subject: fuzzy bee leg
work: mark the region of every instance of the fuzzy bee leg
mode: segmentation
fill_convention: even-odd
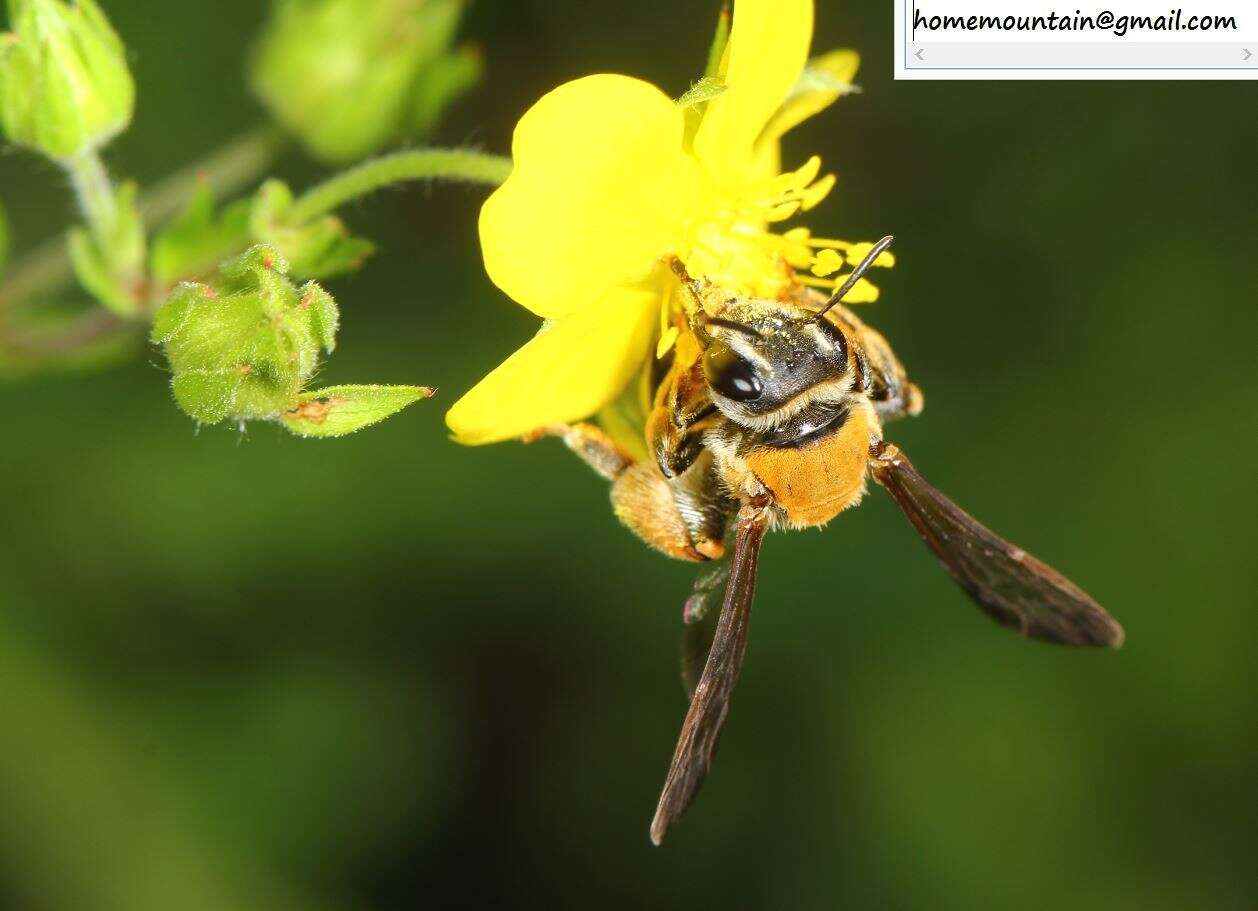
[[[597,426],[585,423],[570,425],[557,425],[541,429],[525,438],[527,444],[544,437],[552,436],[562,439],[566,446],[586,464],[601,476],[613,482],[635,463],[634,458],[627,453],[607,434]]]
[[[721,559],[724,554],[724,538],[728,507],[723,492],[716,485],[708,457],[675,480],[666,479],[653,462],[637,462],[616,479],[612,491],[613,508],[620,521],[649,545],[671,557],[697,562]]]
[[[574,424],[544,428],[526,438],[526,443],[548,436],[558,437],[584,462],[612,483],[611,496],[614,512],[623,524],[651,547],[671,557],[698,562],[719,559],[724,553],[725,514],[729,506],[711,470],[710,458],[701,460],[678,479],[667,480],[653,462],[637,462],[601,429],[591,424]]]

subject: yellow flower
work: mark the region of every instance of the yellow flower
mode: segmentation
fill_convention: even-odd
[[[855,74],[859,58],[851,51],[838,51],[815,60],[805,75],[813,25],[813,0],[739,0],[718,76],[726,88],[700,110],[679,105],[652,84],[622,75],[594,75],[564,84],[539,100],[517,125],[513,143],[514,173],[486,202],[479,221],[483,255],[490,278],[516,301],[546,320],[539,334],[466,394],[448,413],[447,422],[459,443],[480,444],[520,437],[541,427],[588,418],[620,394],[654,351],[653,339],[670,318],[677,283],[664,258],[677,255],[693,274],[739,294],[773,298],[797,283],[833,286],[843,265],[859,262],[862,245],[813,238],[805,228],[776,233],[773,226],[820,203],[834,185],[833,175],[818,179],[822,162],[816,156],[794,171],[780,173],[780,138],[791,128],[832,104]],[[874,300],[877,290],[866,281],[848,296],[851,301]]]

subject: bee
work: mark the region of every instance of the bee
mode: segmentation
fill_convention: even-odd
[[[909,459],[882,435],[885,423],[922,412],[924,398],[883,336],[842,305],[843,299],[893,239],[880,240],[831,298],[801,287],[774,299],[749,299],[691,277],[680,260],[670,262],[688,299],[676,320],[677,338],[665,360],[657,361],[651,380],[653,405],[643,427],[649,459],[634,458],[604,430],[590,423],[548,429],[612,483],[612,504],[618,519],[650,546],[674,558],[707,563],[721,560],[732,538],[732,557],[701,574],[684,609],[683,681],[691,698],[649,834],[657,846],[690,805],[710,767],[744,659],[759,556],[767,530],[820,527],[862,500],[870,479],[888,492],[950,575],[986,615],[1029,638],[1065,645],[1119,647],[1124,635],[1121,626],[1085,592],[1049,566],[985,528],[924,479]],[[723,602],[713,627],[707,606],[724,584]]]

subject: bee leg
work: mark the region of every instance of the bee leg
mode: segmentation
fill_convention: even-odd
[[[665,479],[655,464],[641,461],[633,465],[615,480],[612,490],[613,509],[621,522],[651,547],[674,558],[697,562],[721,559],[724,553],[723,541],[727,516],[723,493],[707,481],[712,475],[697,464],[694,478],[689,472],[675,482]]]
[[[704,432],[714,426],[716,421],[715,407],[711,405],[708,411],[702,411],[694,416],[687,415],[678,409],[657,406],[648,416],[646,428],[647,443],[663,475],[670,479],[676,478],[688,470],[704,450]]]
[[[666,479],[654,463],[636,461],[601,429],[591,424],[546,426],[525,438],[528,443],[547,436],[557,436],[584,462],[613,484],[611,494],[614,512],[623,524],[651,547],[675,558],[698,562],[719,559],[723,554],[728,502],[715,477],[709,455],[676,480]]]
[[[634,464],[635,459],[627,453],[602,429],[592,424],[582,423],[573,425],[556,425],[540,429],[524,438],[524,442],[530,443],[547,436],[559,437],[569,449],[598,474],[610,481],[614,481]]]

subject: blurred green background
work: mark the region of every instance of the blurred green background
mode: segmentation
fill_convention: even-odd
[[[360,276],[334,283],[346,326],[322,380],[432,383],[441,395],[374,430],[335,443],[302,442],[268,426],[197,431],[170,401],[156,353],[104,374],[0,385],[0,907],[57,911],[356,909],[469,906],[1231,909],[1254,907],[1258,732],[1252,652],[1258,632],[1255,260],[1258,126],[1251,82],[892,82],[890,3],[820,0],[817,48],[859,48],[864,91],[790,137],[791,161],[818,151],[841,176],[838,191],[808,222],[819,233],[866,239],[894,231],[901,266],[880,278],[884,299],[860,312],[892,339],[928,398],[924,416],[889,430],[929,477],[986,522],[1069,573],[1125,623],[1129,644],[1119,653],[1074,653],[1018,640],[972,610],[881,493],[822,533],[774,536],[766,547],[748,662],[714,772],[692,812],[662,850],[649,847],[646,830],[685,706],[677,675],[680,610],[694,571],[656,556],[616,525],[603,483],[554,443],[464,450],[446,441],[442,409],[533,332],[534,320],[492,288],[478,262],[475,225],[481,190],[415,187],[383,193],[345,214],[383,250]],[[589,71],[631,72],[680,94],[701,69],[717,4],[602,0],[480,0],[463,28],[488,59],[487,83],[448,116],[435,141],[506,151],[514,120],[546,88]],[[131,50],[142,95],[136,125],[107,155],[117,172],[151,181],[263,119],[242,78],[243,51],[266,11],[257,0],[164,4],[115,0],[105,4]],[[68,221],[72,205],[60,175],[27,155],[0,159],[0,191],[21,246],[48,237]],[[300,187],[323,173],[294,153],[279,172]]]

